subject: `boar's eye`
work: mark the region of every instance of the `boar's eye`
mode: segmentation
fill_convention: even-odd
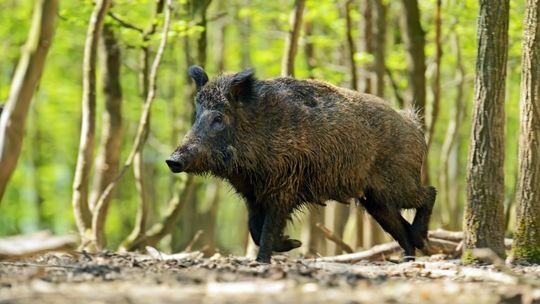
[[[221,115],[216,115],[213,120],[212,123],[213,124],[221,124],[223,121],[223,116]]]

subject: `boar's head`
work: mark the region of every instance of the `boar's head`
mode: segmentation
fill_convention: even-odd
[[[238,121],[238,109],[244,101],[253,98],[253,89],[256,81],[253,69],[247,69],[236,74],[223,75],[210,82],[206,73],[200,66],[190,66],[188,73],[195,82],[197,92],[195,98],[195,116],[192,128],[187,133],[180,144],[166,162],[173,173],[185,172],[192,173],[212,173],[221,176],[232,169],[236,151],[234,147]]]

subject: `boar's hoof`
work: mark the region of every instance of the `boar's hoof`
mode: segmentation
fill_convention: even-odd
[[[271,257],[269,256],[262,256],[258,255],[256,259],[257,262],[266,264],[270,264],[271,260]]]
[[[301,241],[294,239],[284,238],[277,243],[273,249],[273,251],[278,252],[286,252],[299,247],[302,245]]]
[[[401,260],[401,262],[408,262],[415,261],[415,256],[405,255],[404,255]]]

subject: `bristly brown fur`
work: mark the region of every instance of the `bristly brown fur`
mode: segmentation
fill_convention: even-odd
[[[201,86],[196,98],[199,116],[208,109],[224,113],[225,122],[230,125],[230,136],[226,143],[207,143],[191,131],[177,151],[196,142],[206,148],[200,150],[192,172],[207,171],[229,180],[235,189],[246,199],[250,213],[250,230],[257,244],[264,242],[265,233],[262,227],[268,215],[274,217],[271,221],[279,231],[273,232],[274,238],[270,243],[276,244],[295,240],[277,240],[290,214],[304,204],[324,204],[328,199],[343,202],[358,198],[367,211],[398,241],[408,255],[414,254],[414,247],[422,249],[427,236],[427,227],[435,196],[435,188],[421,185],[421,170],[426,154],[426,145],[422,131],[414,111],[396,111],[385,101],[377,97],[341,88],[316,80],[300,80],[282,77],[268,80],[256,80],[251,73],[222,75]],[[417,209],[417,215],[412,225],[406,222],[399,213],[401,209]],[[269,256],[266,252],[259,252],[259,260],[266,261]],[[218,150],[214,145],[223,147]]]

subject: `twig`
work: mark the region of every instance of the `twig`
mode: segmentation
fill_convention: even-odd
[[[316,223],[316,227],[323,233],[326,238],[333,242],[344,251],[348,253],[352,253],[354,252],[352,248],[342,240],[336,236],[333,232],[326,227],[320,223]]]
[[[188,244],[184,250],[184,252],[191,252],[194,245],[200,238],[204,232],[202,229],[199,229],[195,234],[192,239]]]
[[[114,20],[116,21],[122,26],[126,28],[134,30],[142,34],[143,34],[143,30],[140,28],[130,23],[123,20],[119,17],[114,14],[113,12],[109,12],[108,15],[110,17]]]

